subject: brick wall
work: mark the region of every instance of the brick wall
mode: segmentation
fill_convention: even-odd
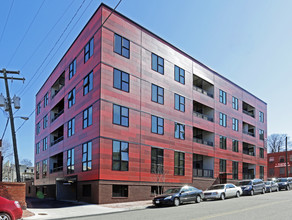
[[[25,198],[26,196],[26,190],[25,183],[18,183],[4,182],[0,182],[0,196],[10,200],[14,200],[19,201],[19,202],[23,209],[27,209],[25,208],[27,207]]]

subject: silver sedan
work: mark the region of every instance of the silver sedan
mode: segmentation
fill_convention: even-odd
[[[236,197],[240,197],[241,194],[242,196],[242,190],[241,188],[234,185],[235,184],[226,183],[228,184],[224,184],[212,185],[208,190],[204,191],[204,198],[205,200],[210,199],[219,199],[223,200],[226,198]]]

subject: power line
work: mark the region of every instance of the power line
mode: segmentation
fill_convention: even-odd
[[[8,127],[9,118],[8,116],[7,121],[2,135],[1,140],[3,140],[7,127]]]
[[[16,129],[15,134],[20,128],[21,130],[21,128],[25,123],[26,122],[27,122],[35,111],[35,108],[30,114],[28,117],[28,120],[26,120]]]
[[[7,16],[3,30],[0,37],[0,44],[2,39],[2,38],[4,34],[6,27],[7,24],[9,19],[10,15],[14,2],[14,0],[12,2]]]

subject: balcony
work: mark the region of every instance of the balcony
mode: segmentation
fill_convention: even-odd
[[[245,102],[243,102],[243,113],[244,113],[254,118],[255,116],[255,108],[247,103]]]
[[[214,122],[214,109],[200,103],[195,101],[193,101],[193,113],[195,116],[203,119],[206,120],[213,122]]]
[[[56,81],[51,88],[51,96],[53,99],[64,86],[65,84],[65,70],[61,75]]]
[[[63,125],[61,126],[53,132],[50,134],[51,146],[52,146],[60,142],[64,139],[64,127]]]
[[[57,103],[51,111],[51,122],[55,121],[58,117],[64,113],[64,98],[59,102]]]
[[[256,156],[256,148],[255,146],[245,142],[243,142],[243,154],[244,154],[252,156]]]
[[[245,163],[243,161],[243,163],[242,167],[243,165],[242,176],[243,174],[242,178],[245,179],[253,179],[255,178],[255,174],[256,166],[255,164]]]
[[[194,127],[193,128],[193,142],[195,142],[197,143],[206,145],[211,146],[213,147],[214,145],[214,133],[207,131]]]
[[[198,177],[213,178],[214,163],[214,159],[213,157],[205,156],[206,155],[193,154],[193,177]]]
[[[214,85],[201,78],[196,75],[193,75],[193,89],[194,89],[199,92],[212,98],[214,97]]]
[[[63,171],[63,152],[60,153],[55,155],[51,157],[50,158],[50,173],[53,173]]]
[[[255,137],[255,127],[245,122],[243,122],[242,125],[243,129],[243,133],[251,136]]]

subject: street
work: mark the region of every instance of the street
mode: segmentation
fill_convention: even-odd
[[[84,217],[81,218],[85,220],[98,219],[112,220],[121,219],[160,219],[197,219],[201,220],[214,219],[234,219],[238,220],[255,219],[292,219],[292,210],[291,206],[292,202],[292,191],[281,191],[279,192],[267,193],[263,195],[261,194],[253,196],[243,196],[240,198],[227,199],[223,201],[220,200],[216,201],[205,201],[198,204],[187,204],[176,207],[167,207],[157,208],[151,206],[143,210],[130,211],[124,212],[100,215]]]

